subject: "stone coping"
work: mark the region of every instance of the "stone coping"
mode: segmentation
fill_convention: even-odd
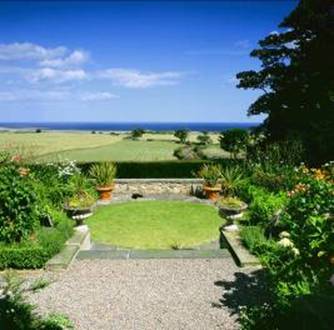
[[[241,241],[240,237],[239,232],[231,232],[225,231],[222,227],[221,234],[237,264],[241,267],[250,266],[257,266],[261,267],[261,265],[259,259],[255,256],[250,253],[244,246]]]
[[[131,184],[138,183],[142,184],[147,183],[166,183],[185,184],[201,184],[205,181],[203,179],[191,178],[150,178],[146,179],[138,178],[134,178],[132,179],[116,179],[113,181],[117,184]]]
[[[223,258],[230,258],[230,253],[225,249],[218,250],[113,250],[98,250],[80,251],[77,256],[78,260],[88,259],[150,259],[176,259],[180,258],[185,259],[200,259]]]

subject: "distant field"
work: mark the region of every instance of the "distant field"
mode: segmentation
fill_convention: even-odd
[[[51,161],[67,159],[81,161],[101,161],[105,160],[124,161],[143,161],[174,160],[176,159],[173,155],[174,150],[180,146],[173,134],[165,134],[161,133],[153,134],[145,134],[141,140],[135,141],[124,139],[128,134],[112,135],[107,133],[101,134],[93,134],[86,132],[76,132],[72,133],[58,132],[45,132],[41,133],[23,132],[4,132],[0,134],[0,150],[7,150],[44,161]],[[208,156],[221,157],[227,157],[226,153],[220,149],[218,145],[211,145],[207,151]],[[192,132],[189,136],[189,140],[195,142],[198,133]],[[212,139],[216,144],[218,140],[218,134],[211,134]]]
[[[176,142],[160,141],[153,141],[149,142],[145,141],[138,141],[124,140],[105,146],[97,147],[95,148],[79,149],[69,151],[59,152],[56,154],[47,155],[42,157],[41,160],[57,160],[66,159],[80,161],[145,161],[168,160],[174,160],[173,152],[177,146]]]

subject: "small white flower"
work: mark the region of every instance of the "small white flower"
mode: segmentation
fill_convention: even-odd
[[[279,235],[279,236],[281,239],[285,238],[289,238],[291,235],[286,231],[282,231]]]
[[[278,240],[278,244],[284,247],[294,247],[294,245],[292,241],[290,239],[286,238],[282,238],[279,242]]]

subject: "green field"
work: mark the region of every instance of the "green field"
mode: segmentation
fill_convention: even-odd
[[[147,161],[174,160],[176,159],[173,155],[174,150],[180,146],[173,134],[169,133],[146,133],[144,137],[137,141],[126,139],[129,135],[125,133],[117,135],[112,135],[107,133],[101,134],[92,134],[88,132],[45,132],[41,133],[27,132],[2,132],[0,135],[0,150],[9,150],[11,153],[20,154],[29,159],[36,159],[39,161],[56,161],[66,159],[80,161]],[[218,134],[211,134],[211,137],[215,144],[211,145],[205,153],[210,157],[218,157],[225,158],[229,155],[218,147]],[[189,141],[195,142],[198,133],[192,131],[189,135]]]
[[[109,244],[124,247],[140,249],[160,249],[183,248],[191,247],[216,240],[219,236],[219,227],[223,221],[219,216],[217,211],[213,206],[177,201],[143,201],[139,202],[131,202],[106,206],[98,208],[96,214],[87,220],[94,241],[100,243]]]

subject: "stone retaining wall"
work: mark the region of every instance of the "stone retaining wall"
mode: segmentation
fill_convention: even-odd
[[[144,196],[146,195],[169,194],[178,194],[187,195],[196,194],[197,191],[200,191],[204,180],[198,179],[116,179],[115,182],[114,195],[125,195],[140,194]]]

